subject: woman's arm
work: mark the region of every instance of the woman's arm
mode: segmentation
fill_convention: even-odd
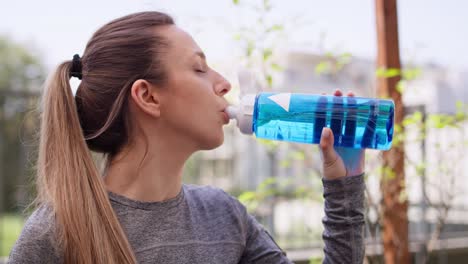
[[[60,257],[58,256],[56,248],[53,244],[54,240],[53,235],[53,221],[51,221],[46,208],[41,206],[40,208],[36,209],[26,222],[18,239],[12,249],[9,256],[8,263],[14,264],[33,263],[61,263]]]
[[[325,204],[325,216],[322,221],[324,226],[323,238],[325,245],[324,249],[325,257],[323,263],[363,263],[364,255],[364,182],[364,178],[362,174],[361,175],[345,177],[339,179],[331,180],[323,179]]]
[[[325,255],[323,263],[362,263],[364,258],[364,185],[364,180],[363,176],[365,159],[364,150],[360,149],[346,148],[333,148],[334,136],[330,128],[323,128],[320,145],[321,155],[323,162],[323,178],[325,205],[325,216],[323,220],[324,227],[323,238],[325,245],[324,251]],[[334,96],[342,96],[341,91],[337,90]],[[348,96],[354,96],[353,93],[348,93]]]

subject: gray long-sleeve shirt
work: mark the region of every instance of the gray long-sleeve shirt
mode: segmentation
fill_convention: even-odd
[[[139,263],[287,263],[291,262],[269,234],[246,210],[244,206],[236,199],[217,188],[188,185],[184,185],[178,196],[170,200],[162,202],[140,202],[109,192],[111,203],[125,231]],[[364,217],[363,212],[364,179],[362,175],[334,180],[324,180],[325,213],[323,238],[325,243],[325,256],[324,263],[362,263],[364,255],[363,238]],[[46,208],[41,206],[27,220],[20,236],[10,253],[9,263],[62,263],[62,255],[59,247],[55,243],[52,232],[53,221],[45,218]]]

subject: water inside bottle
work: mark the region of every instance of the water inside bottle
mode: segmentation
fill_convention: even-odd
[[[322,128],[326,126],[332,129],[335,139],[335,146],[339,146],[355,148],[370,148],[384,150],[388,150],[391,146],[393,134],[393,121],[394,103],[390,100],[355,97],[344,97],[303,94],[287,94],[261,93],[256,98],[257,102],[254,111],[253,128],[257,137],[261,138],[313,144],[319,144]]]

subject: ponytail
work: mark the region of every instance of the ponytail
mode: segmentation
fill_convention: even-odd
[[[131,247],[111,205],[102,179],[85,141],[79,119],[75,101],[69,82],[70,76],[71,60],[61,64],[48,80],[42,99],[41,125],[38,162],[37,167],[37,196],[36,205],[44,205],[50,207],[51,216],[54,217],[57,237],[57,243],[62,251],[65,263],[137,263]]]

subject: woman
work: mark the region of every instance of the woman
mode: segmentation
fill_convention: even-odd
[[[10,255],[9,263],[272,263],[291,263],[269,235],[236,199],[216,188],[186,185],[182,184],[182,171],[185,161],[196,151],[216,148],[223,143],[223,125],[230,121],[224,111],[228,104],[223,96],[231,89],[230,84],[218,73],[207,66],[203,53],[190,36],[175,25],[171,17],[160,12],[143,12],[126,16],[110,22],[95,33],[87,45],[81,59],[77,54],[72,60],[62,63],[48,81],[43,98],[41,132],[38,166],[36,210],[29,218]],[[343,150],[339,156],[333,148],[333,136],[330,129],[324,128],[320,147],[323,157],[326,215],[324,219],[325,262],[360,263],[363,258],[363,170],[364,152],[357,150]],[[88,149],[107,155],[105,174],[101,176]],[[68,81],[73,76],[82,80],[74,98]],[[336,90],[335,95],[341,96],[341,92]]]

